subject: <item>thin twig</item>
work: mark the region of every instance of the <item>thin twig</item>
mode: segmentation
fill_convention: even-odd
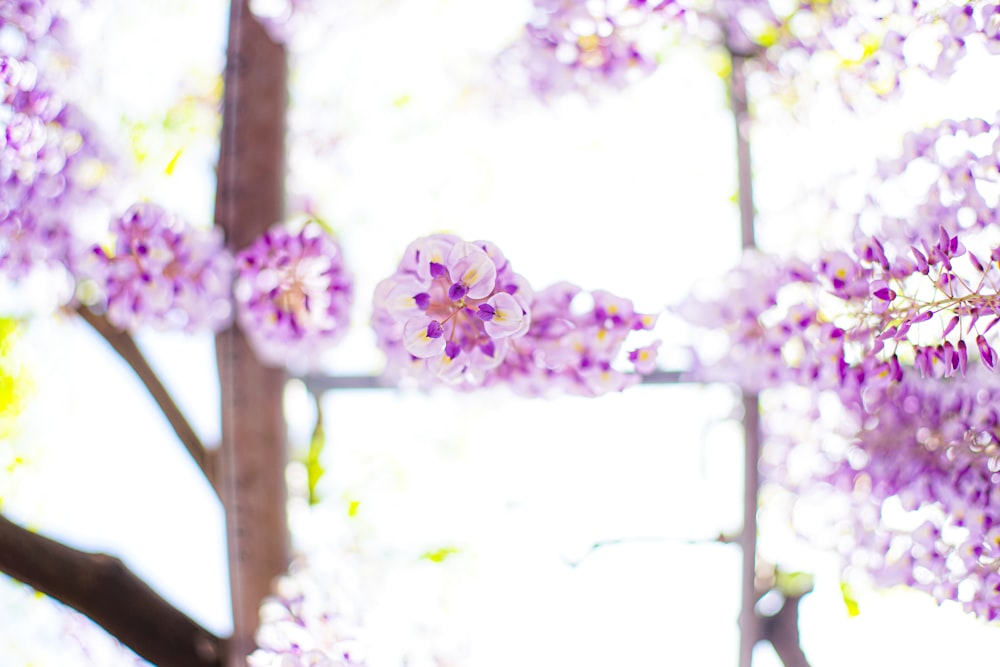
[[[575,568],[595,552],[607,546],[641,543],[670,543],[691,546],[714,544],[728,544],[734,542],[734,538],[720,533],[717,537],[706,539],[684,538],[669,536],[642,536],[613,538],[599,541],[592,544],[584,554],[576,560],[564,559],[568,566]]]
[[[108,343],[132,369],[145,386],[179,439],[208,480],[214,489],[217,485],[215,457],[204,445],[130,335],[117,329],[103,316],[97,315],[84,306],[76,308],[77,314],[105,339]]]

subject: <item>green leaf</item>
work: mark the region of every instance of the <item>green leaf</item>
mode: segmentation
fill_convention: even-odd
[[[848,614],[851,617],[855,617],[859,615],[860,611],[859,605],[850,586],[847,582],[842,581],[840,585],[841,594]]]
[[[184,149],[178,149],[168,163],[165,169],[165,175],[173,175],[174,171]]]
[[[349,517],[353,517],[357,516],[358,510],[361,503],[361,500],[351,499],[348,504],[348,508],[347,512]]]
[[[320,398],[316,395],[317,420],[310,441],[305,463],[307,471],[308,493],[308,501],[310,506],[316,505],[320,500],[317,491],[317,486],[325,471],[321,463],[321,456],[326,442]]]
[[[425,559],[439,564],[449,557],[460,552],[459,548],[451,547],[442,547],[435,550],[426,552],[421,555],[421,559]]]

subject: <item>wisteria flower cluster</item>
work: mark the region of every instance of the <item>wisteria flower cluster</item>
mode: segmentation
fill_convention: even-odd
[[[110,229],[116,240],[111,250],[98,246],[93,247],[90,262],[81,262],[80,272],[95,282],[102,294],[108,320],[120,329],[132,331],[147,325],[160,330],[221,330],[231,319],[232,258],[225,250],[221,232],[218,228],[194,229],[158,205],[145,203],[134,205],[112,223]]]
[[[700,372],[743,383],[757,390],[787,382],[843,389],[847,401],[863,386],[878,387],[898,379],[904,366],[914,366],[922,375],[942,377],[965,373],[976,359],[992,371],[998,364],[995,324],[1000,318],[1000,241],[995,227],[1000,187],[995,158],[1000,141],[996,123],[974,119],[948,122],[906,136],[902,156],[880,163],[881,186],[869,195],[868,203],[857,215],[853,248],[828,252],[811,263],[750,255],[733,275],[727,295],[688,303],[679,310],[695,324],[727,332],[732,364],[721,364],[716,372],[704,365]],[[917,200],[905,196],[906,191],[923,193]]]
[[[932,380],[907,370],[899,382],[860,406],[850,407],[844,422],[857,430],[841,429],[847,445],[819,447],[810,475],[796,481],[800,495],[826,508],[841,508],[831,516],[848,579],[880,587],[903,585],[926,592],[939,602],[958,601],[967,612],[992,622],[1000,617],[1000,513],[996,497],[1000,473],[1000,379],[980,368],[971,371],[965,379]],[[782,425],[766,420],[768,430],[782,432]]]
[[[77,250],[72,240],[71,221],[88,204],[95,200],[102,166],[108,160],[95,141],[90,126],[76,109],[62,100],[45,81],[45,74],[39,64],[43,58],[41,42],[56,42],[50,33],[60,25],[46,2],[2,2],[0,6],[0,28],[12,39],[10,31],[21,37],[22,47],[17,54],[7,53],[0,55],[0,115],[6,131],[0,136],[0,276],[19,281],[38,267],[70,266]]]
[[[857,228],[914,244],[922,237],[935,236],[940,225],[953,235],[963,230],[989,228],[1000,221],[1000,177],[996,157],[1000,152],[1000,115],[990,120],[978,118],[947,120],[930,127],[906,133],[903,138],[901,154],[878,161],[876,185],[870,189],[865,206],[857,214]],[[921,193],[916,201],[909,193]]]
[[[247,659],[247,667],[364,667],[365,662],[357,615],[346,592],[325,579],[321,580],[302,564],[292,568],[289,574],[278,579],[275,594],[265,599],[260,608],[260,625],[256,636],[257,648]]]
[[[652,73],[657,68],[657,50],[661,47],[663,29],[683,13],[676,0],[600,0],[589,2],[577,0],[535,0],[532,16],[521,39],[500,56],[500,61],[504,70],[516,66],[522,71],[532,92],[544,99],[575,90],[592,91],[619,89]]]
[[[773,55],[788,55],[795,49],[812,54],[827,52],[840,57],[840,65],[868,70],[870,81],[877,82],[883,74],[897,75],[909,67],[915,67],[937,77],[946,77],[954,71],[955,63],[966,54],[966,42],[977,38],[992,53],[1000,53],[1000,43],[996,18],[998,7],[992,0],[975,0],[971,2],[939,2],[896,0],[888,2],[836,0],[824,3],[798,2],[776,11],[772,4],[762,0],[716,0],[710,13],[728,20],[727,35],[737,50],[750,51],[775,47]]]
[[[265,362],[302,369],[316,366],[323,351],[339,341],[347,330],[353,294],[353,281],[344,264],[341,248],[331,234],[318,222],[310,221],[303,225],[275,225],[250,246],[236,255],[238,271],[235,287],[238,321],[259,355]]]
[[[105,313],[112,325],[133,332],[147,325],[161,330],[219,331],[231,322],[234,314],[260,360],[269,364],[303,370],[316,366],[323,351],[340,340],[347,329],[354,283],[344,264],[340,245],[322,225],[312,221],[301,224],[276,224],[234,258],[225,247],[220,228],[194,228],[154,203],[135,204],[112,223],[113,248],[94,246],[77,267],[82,299]],[[97,293],[88,297],[88,286]]]
[[[513,270],[501,251],[489,241],[466,242],[454,235],[440,234],[417,239],[408,247],[396,272],[376,287],[373,323],[380,346],[388,356],[388,373],[413,376],[428,383],[442,382],[465,389],[502,383],[524,393],[541,394],[553,389],[592,395],[620,389],[639,380],[611,367],[630,331],[653,328],[655,318],[635,313],[632,303],[605,292],[594,292],[589,311],[572,310],[581,289],[565,282],[534,294],[528,282]],[[633,351],[631,360],[641,374],[655,369],[656,343]]]
[[[965,2],[915,0],[796,2],[779,6],[766,0],[715,0],[710,6],[688,15],[697,17],[688,31],[722,43],[732,52],[751,57],[785,85],[794,84],[795,76],[815,83],[814,73],[822,79],[834,79],[849,107],[872,98],[892,98],[900,91],[905,75],[916,73],[945,81],[968,52],[968,45],[976,42],[992,54],[1000,53],[1000,6],[993,0]]]
[[[412,366],[416,374],[426,374],[453,384],[480,385],[486,373],[502,363],[511,341],[524,336],[530,324],[529,306],[530,290],[527,282],[515,272],[496,246],[488,242],[468,243],[453,235],[439,234],[418,239],[409,245],[395,274],[381,282],[376,288],[373,321],[380,345],[387,354],[392,367],[403,368]]]
[[[715,0],[709,3],[676,0],[535,0],[533,15],[519,41],[502,54],[500,63],[517,63],[534,92],[544,98],[574,90],[590,93],[610,88],[615,90],[646,76],[656,69],[659,57],[674,33],[698,42],[721,45],[730,52],[749,57],[775,77],[791,84],[790,76],[804,76],[814,65],[827,76],[832,74],[849,106],[870,97],[885,98],[898,94],[905,74],[915,71],[942,80],[951,75],[974,41],[993,54],[1000,53],[1000,4],[992,0],[965,2],[916,0],[804,2],[777,4],[764,0]]]
[[[17,30],[28,43],[35,43],[45,39],[60,29],[61,19],[58,14],[59,0],[2,0],[0,4],[0,28],[11,27]]]
[[[632,302],[602,290],[587,293],[574,284],[563,282],[536,292],[531,301],[532,324],[525,336],[516,341],[504,361],[490,378],[490,382],[503,382],[519,393],[530,396],[541,395],[554,391],[587,396],[597,396],[614,391],[620,391],[641,381],[641,377],[655,371],[659,339],[632,350],[626,355],[635,372],[624,373],[614,365],[627,339],[634,331],[651,330],[656,324],[655,316],[637,313]]]

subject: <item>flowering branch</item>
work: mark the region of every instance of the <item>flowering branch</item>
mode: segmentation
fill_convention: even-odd
[[[179,439],[212,486],[217,489],[217,466],[214,451],[205,447],[130,335],[117,329],[104,317],[95,314],[85,307],[80,307],[76,309],[78,315],[94,328],[132,369],[145,386],[170,424]]]
[[[160,667],[221,667],[226,642],[206,630],[172,606],[127,568],[121,560],[107,555],[79,551],[25,529],[0,515],[0,570],[41,592],[58,600],[88,616],[143,658]]]

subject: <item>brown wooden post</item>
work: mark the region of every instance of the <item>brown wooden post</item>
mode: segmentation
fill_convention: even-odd
[[[754,647],[762,637],[761,621],[754,608],[759,596],[756,589],[757,513],[759,498],[759,478],[758,465],[760,453],[759,399],[756,394],[744,392],[742,398],[745,451],[744,462],[744,489],[743,524],[739,538],[742,551],[740,632],[739,667],[751,667]],[[748,104],[746,82],[746,70],[747,56],[731,52],[731,73],[729,83],[729,91],[735,127],[738,179],[738,200],[740,216],[741,246],[744,251],[755,249],[755,214],[749,134],[750,114]]]
[[[285,372],[259,363],[241,331],[234,326],[216,336],[216,345],[221,389],[222,431],[219,489],[226,515],[234,630],[228,664],[245,666],[245,656],[253,649],[260,601],[269,591],[273,578],[287,569],[289,554],[286,502],[285,470],[287,458],[286,430],[281,406]],[[234,252],[244,248],[284,214],[284,144],[287,97],[287,58],[284,48],[272,42],[248,9],[246,0],[232,0],[231,8],[216,205],[216,224],[225,230],[228,245]]]

